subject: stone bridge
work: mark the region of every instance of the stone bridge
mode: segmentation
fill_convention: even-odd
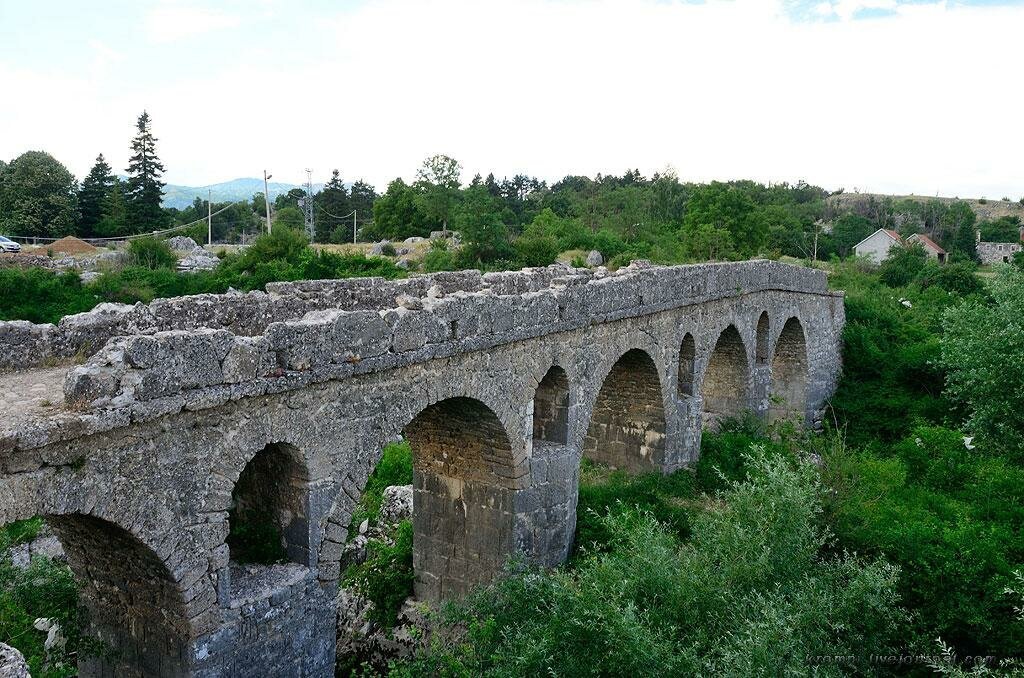
[[[513,554],[543,566],[562,563],[572,546],[581,456],[633,472],[678,470],[697,459],[702,428],[747,410],[767,419],[791,418],[814,427],[839,376],[842,293],[828,292],[824,272],[765,261],[658,268],[639,261],[614,273],[557,267],[481,275],[475,271],[417,276],[404,280],[315,281],[269,285],[269,293],[206,295],[133,306],[106,306],[51,326],[0,322],[0,349],[7,360],[40,362],[40,367],[1,374],[0,523],[43,515],[58,535],[81,582],[92,629],[114,652],[81,661],[85,676],[219,676],[262,675],[333,675],[339,562],[354,507],[386,444],[405,436],[414,453],[414,562],[416,595],[429,603],[452,598],[494,578]],[[289,564],[257,566],[236,563],[229,542],[229,523],[243,524],[268,516],[281,528]],[[75,366],[45,367],[74,354],[90,356]]]

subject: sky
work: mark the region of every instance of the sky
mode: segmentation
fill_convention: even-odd
[[[0,0],[0,159],[8,160],[27,150],[47,150],[81,179],[101,151],[118,172],[126,166],[136,118],[144,108],[150,113],[168,183],[198,186],[272,171],[275,180],[300,183],[310,167],[315,181],[325,181],[336,167],[347,182],[362,178],[382,191],[393,177],[410,178],[428,155],[444,153],[461,161],[466,183],[476,172],[507,176],[523,173],[554,181],[567,174],[620,173],[634,167],[646,175],[672,168],[682,180],[807,181],[832,190],[1019,199],[1024,192],[1024,2],[944,2],[885,0],[707,0],[701,3],[672,0],[226,0],[218,3],[195,0]]]

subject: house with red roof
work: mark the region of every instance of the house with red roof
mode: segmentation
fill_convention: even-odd
[[[916,243],[922,246],[926,253],[929,257],[935,259],[941,264],[947,263],[948,255],[946,251],[929,237],[922,233],[915,233],[907,238],[907,243]]]

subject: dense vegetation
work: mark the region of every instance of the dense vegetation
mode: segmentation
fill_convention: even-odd
[[[65,315],[85,311],[102,302],[136,303],[159,298],[202,293],[222,293],[230,289],[245,291],[263,289],[268,282],[308,279],[346,278],[368,276],[399,277],[405,274],[388,259],[357,254],[342,254],[310,248],[301,232],[279,226],[270,234],[262,236],[241,252],[225,255],[219,267],[211,272],[178,273],[175,269],[177,259],[164,242],[150,238],[134,240],[129,244],[126,264],[112,267],[91,283],[82,284],[77,272],[59,273],[42,269],[0,268],[0,320],[22,319],[37,322],[55,322]]]

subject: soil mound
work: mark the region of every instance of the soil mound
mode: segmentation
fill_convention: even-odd
[[[59,252],[67,254],[83,254],[96,252],[98,248],[74,236],[67,236],[52,243],[48,248],[55,252]]]

